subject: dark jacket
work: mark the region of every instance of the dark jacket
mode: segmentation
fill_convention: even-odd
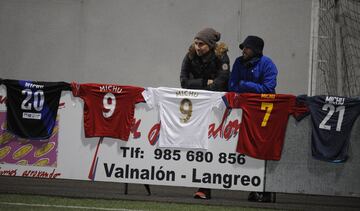
[[[229,58],[227,54],[228,49],[225,43],[219,43],[215,46],[214,50],[210,50],[210,52],[202,58],[196,54],[194,45],[190,46],[189,51],[183,60],[182,64],[180,77],[181,87],[189,89],[201,89],[215,91],[227,91],[228,80],[230,75],[229,64]],[[214,83],[208,86],[207,83],[208,79],[214,80]]]
[[[253,58],[253,59],[245,64],[242,60],[242,57],[238,57],[235,61],[232,69],[231,76],[229,82],[229,91],[240,93],[275,93],[276,81],[278,71],[275,65],[269,57],[263,56]]]

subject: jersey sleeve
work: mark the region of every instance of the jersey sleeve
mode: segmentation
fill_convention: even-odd
[[[153,109],[156,105],[156,92],[155,88],[154,88],[149,87],[145,89],[142,93],[142,95],[145,101],[149,107],[149,108]]]
[[[71,84],[66,82],[60,82],[62,87],[62,90],[67,91],[72,91]]]
[[[245,100],[247,95],[245,94],[241,94],[234,92],[227,92],[223,98],[223,100],[227,108],[241,108],[241,104],[242,106],[245,102],[246,104]]]
[[[141,87],[136,87],[135,98],[135,103],[138,103],[145,102],[145,100],[142,94],[142,93],[145,89]]]
[[[79,83],[73,82],[71,84],[71,89],[73,96],[78,97],[82,96],[81,95],[81,85]]]
[[[234,107],[234,103],[235,93],[233,92],[229,92],[227,93],[222,97],[223,101],[227,108],[232,108]]]
[[[225,108],[226,105],[224,100],[223,99],[224,93],[218,93],[220,94],[216,94],[213,100],[213,107],[218,109],[222,109]]]
[[[292,108],[292,114],[297,121],[299,121],[306,117],[306,116],[310,114],[310,111],[307,105],[307,99],[308,99],[307,95],[299,95],[295,100],[294,105]]]

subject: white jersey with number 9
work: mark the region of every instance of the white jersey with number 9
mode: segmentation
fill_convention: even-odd
[[[220,108],[225,106],[222,100],[223,92],[215,92],[200,90],[181,89],[175,88],[159,87],[161,88],[147,88],[143,93],[144,98],[150,108],[156,107],[159,111],[161,124],[159,140],[159,147],[195,148],[202,149],[208,149],[208,130],[210,118],[209,114],[214,107]]]

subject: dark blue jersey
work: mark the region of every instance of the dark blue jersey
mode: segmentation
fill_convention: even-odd
[[[360,113],[360,98],[351,98],[336,96],[326,96],[324,95],[309,97],[305,95],[298,96],[298,101],[302,101],[307,104],[310,110],[312,122],[312,154],[314,158],[331,162],[344,162],[347,158],[351,130],[356,119]]]
[[[50,137],[55,125],[61,92],[63,90],[70,90],[70,84],[63,82],[41,82],[37,81],[11,80],[5,79],[2,83],[6,85],[7,95],[6,105],[7,109],[7,130],[22,138],[35,139],[46,139]]]

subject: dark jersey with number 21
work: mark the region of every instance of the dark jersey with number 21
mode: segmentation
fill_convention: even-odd
[[[66,90],[70,90],[70,84],[63,82],[48,82],[4,79],[2,83],[6,85],[7,97],[6,103],[7,109],[7,129],[19,137],[33,139],[46,139],[50,137],[55,126],[61,91]]]
[[[312,154],[314,158],[331,162],[344,162],[347,158],[351,130],[356,119],[360,113],[360,98],[351,98],[336,96],[328,96],[322,95],[310,97],[302,95],[298,97],[298,101],[302,101],[307,104],[310,110],[312,122]]]

